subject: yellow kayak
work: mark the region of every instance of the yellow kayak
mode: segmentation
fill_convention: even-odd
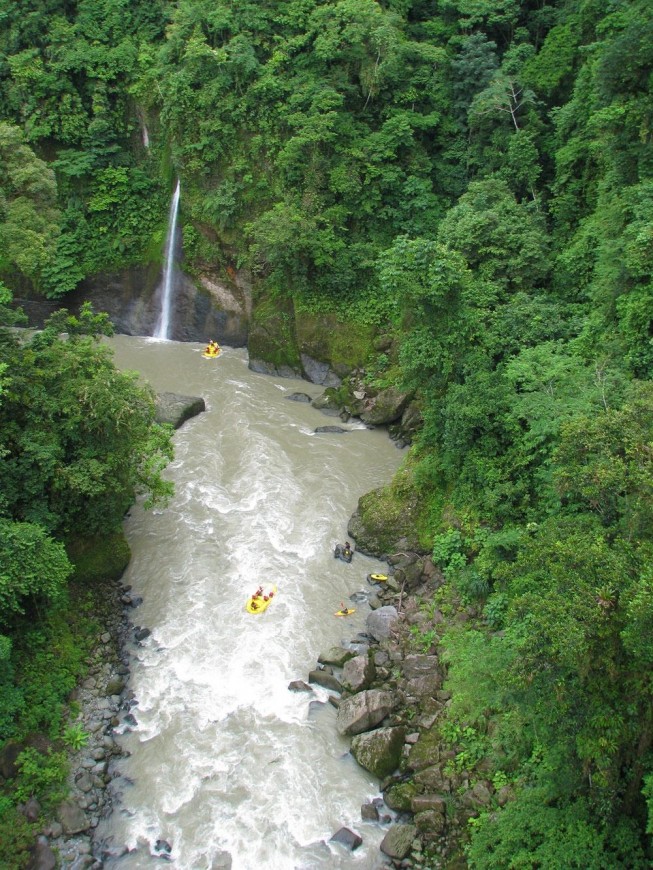
[[[368,581],[373,582],[382,583],[388,581],[388,575],[379,573],[372,573],[367,576]]]
[[[346,608],[335,612],[334,616],[343,617],[348,616],[354,613],[355,612],[355,608]]]
[[[269,606],[277,592],[277,586],[273,585],[267,589],[263,590],[261,594],[256,593],[249,598],[246,604],[246,610],[250,613],[256,614],[264,612]]]
[[[208,359],[214,359],[220,356],[221,351],[218,351],[213,353],[209,353],[205,351],[205,352],[202,353],[203,358]]]

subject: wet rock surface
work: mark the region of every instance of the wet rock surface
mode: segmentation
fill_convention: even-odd
[[[372,609],[367,618],[365,632],[320,655],[319,663],[337,683],[329,700],[338,708],[336,727],[340,734],[351,737],[351,752],[356,762],[379,778],[382,797],[361,807],[361,819],[378,824],[387,831],[380,846],[379,866],[430,870],[452,866],[449,862],[458,860],[460,844],[465,834],[467,819],[501,799],[488,781],[470,783],[464,774],[456,773],[451,763],[456,754],[440,735],[440,725],[450,702],[450,693],[442,688],[446,670],[439,657],[439,639],[445,628],[443,615],[433,604],[433,596],[444,579],[427,556],[403,550],[385,557],[389,567],[386,575],[368,575],[369,590],[362,594]]]
[[[167,392],[161,392],[156,395],[156,422],[170,424],[176,429],[189,419],[206,410],[205,400],[201,397],[189,396]]]
[[[66,870],[97,870],[104,865],[99,845],[93,842],[93,833],[100,820],[111,808],[109,763],[123,752],[114,738],[114,729],[124,715],[129,703],[125,696],[129,667],[128,659],[122,650],[130,629],[130,614],[134,611],[129,589],[118,582],[106,583],[102,591],[100,606],[102,630],[87,661],[87,674],[71,697],[80,713],[69,721],[69,731],[77,736],[69,753],[70,768],[68,780],[69,794],[59,806],[53,818],[44,825],[32,851],[31,870],[46,870],[56,867]]]

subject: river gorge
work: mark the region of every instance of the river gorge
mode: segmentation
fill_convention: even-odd
[[[152,633],[129,648],[134,723],[121,726],[119,740],[126,753],[113,771],[114,811],[97,829],[95,838],[130,850],[106,865],[118,868],[146,868],[157,865],[162,842],[170,847],[169,860],[180,870],[211,867],[228,853],[234,870],[346,868],[377,868],[383,825],[361,820],[361,805],[379,795],[379,782],[352,759],[348,739],[339,736],[327,691],[315,685],[311,693],[288,691],[290,681],[306,678],[321,651],[347,642],[364,628],[369,607],[361,600],[347,621],[334,617],[342,602],[366,588],[366,574],[384,569],[384,563],[356,553],[351,565],[333,558],[334,544],[345,539],[347,523],[360,495],[389,481],[403,457],[382,429],[370,430],[358,421],[342,425],[343,433],[315,433],[330,420],[308,403],[288,400],[297,391],[316,398],[323,388],[306,382],[250,372],[246,350],[226,347],[217,361],[202,359],[202,345],[120,336],[110,339],[119,368],[138,371],[156,390],[203,396],[207,411],[184,424],[175,434],[175,460],[166,472],[177,490],[168,508],[147,512],[137,503],[124,523],[133,558],[123,579],[143,601],[131,618]],[[265,614],[250,615],[245,611],[245,601],[259,583],[276,583],[279,593]],[[343,825],[360,833],[364,844],[353,853],[329,840]]]

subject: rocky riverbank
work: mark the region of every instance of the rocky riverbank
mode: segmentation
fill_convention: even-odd
[[[455,753],[443,746],[437,725],[449,701],[449,694],[441,688],[445,672],[438,655],[438,641],[445,617],[428,605],[443,579],[430,560],[413,552],[389,557],[388,578],[378,583],[369,578],[365,588],[354,594],[354,601],[367,600],[371,608],[365,631],[343,646],[321,652],[307,682],[297,681],[288,688],[307,691],[318,685],[329,690],[329,701],[338,708],[336,726],[340,734],[351,737],[351,751],[357,762],[379,778],[384,799],[361,806],[361,821],[375,821],[387,829],[381,847],[385,865],[400,868],[434,868],[445,866],[459,841],[463,824],[476,807],[491,800],[491,784],[471,784],[450,768]],[[93,840],[101,816],[112,810],[111,761],[123,752],[114,736],[116,727],[129,724],[131,701],[128,691],[129,658],[125,650],[127,642],[147,633],[134,622],[138,600],[119,581],[106,585],[102,597],[103,630],[88,661],[88,673],[71,700],[80,710],[70,725],[79,731],[81,745],[71,751],[70,794],[60,807],[55,820],[44,826],[35,847],[30,870],[99,870],[107,859],[126,854],[126,847],[111,847]],[[344,828],[333,835],[343,848],[355,850],[363,841],[357,832]],[[38,816],[39,807],[27,806],[24,811]],[[161,857],[165,856],[167,843],[160,842]]]
[[[340,647],[322,651],[307,681],[292,682],[289,689],[311,692],[314,685],[328,689],[330,702],[338,709],[336,726],[340,734],[351,737],[351,752],[358,763],[379,778],[383,799],[361,806],[361,821],[375,821],[387,829],[380,847],[386,867],[419,869],[456,866],[455,858],[468,818],[493,801],[501,804],[507,796],[495,793],[491,782],[473,782],[454,768],[455,753],[442,738],[439,725],[451,698],[442,686],[446,672],[437,651],[445,616],[433,605],[433,597],[443,580],[430,558],[406,551],[388,557],[388,574],[381,581],[370,575],[364,588],[352,595],[355,602],[367,600],[371,609],[364,632]],[[113,847],[93,840],[98,821],[112,809],[111,762],[123,752],[114,736],[116,727],[129,725],[132,702],[128,692],[129,658],[125,651],[127,642],[147,635],[134,621],[139,599],[118,581],[104,585],[101,606],[103,629],[88,660],[88,673],[71,700],[80,713],[69,723],[80,734],[80,745],[71,752],[70,793],[54,820],[43,828],[35,846],[30,870],[99,870],[107,859],[126,853],[126,847]],[[363,842],[358,832],[344,828],[333,835],[343,848],[354,850]],[[39,806],[25,806],[26,815],[38,818]],[[167,843],[160,842],[161,857],[165,857]]]
[[[450,694],[442,688],[445,674],[437,649],[444,622],[443,614],[432,606],[433,595],[443,579],[431,560],[416,553],[402,553],[389,557],[389,574],[379,583],[368,577],[368,591],[355,593],[355,600],[364,595],[373,611],[367,617],[366,630],[342,647],[321,652],[315,669],[309,675],[309,683],[320,685],[331,693],[329,700],[338,708],[337,727],[340,735],[351,736],[351,752],[359,764],[380,778],[385,806],[362,806],[361,820],[375,819],[388,829],[380,846],[386,865],[398,868],[451,868],[468,817],[491,799],[492,784],[472,784],[454,769],[455,752],[442,740],[439,724],[450,701]]]
[[[117,580],[104,582],[96,597],[96,616],[102,627],[96,643],[87,660],[87,675],[71,696],[69,728],[70,733],[68,795],[52,818],[42,829],[33,849],[29,870],[84,870],[103,867],[102,858],[94,847],[93,833],[101,818],[111,807],[109,766],[111,759],[122,753],[114,737],[114,730],[121,720],[129,703],[126,697],[129,663],[124,648],[128,633],[133,630],[128,614],[139,601],[131,597],[129,590]],[[42,813],[36,801],[31,801],[22,809],[28,820],[37,821]]]

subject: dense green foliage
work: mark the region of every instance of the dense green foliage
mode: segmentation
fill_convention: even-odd
[[[349,317],[395,337],[396,357],[370,365],[416,395],[425,421],[410,461],[422,511],[419,532],[446,573],[449,602],[475,608],[476,618],[446,637],[454,699],[450,727],[466,725],[483,737],[484,762],[512,786],[513,799],[472,826],[468,858],[472,867],[559,867],[571,853],[579,867],[645,866],[653,830],[652,542],[653,430],[653,10],[648,0],[553,0],[323,0],[31,1],[0,0],[0,272],[15,289],[27,281],[51,297],[63,294],[85,276],[148,256],[166,215],[160,194],[173,169],[182,177],[185,252],[188,270],[248,268],[273,314],[292,333],[291,310]],[[115,379],[104,356],[83,337],[60,345],[49,331],[35,345],[7,345],[0,360],[2,448],[8,450],[1,513],[17,525],[9,548],[40,541],[32,558],[60,562],[34,526],[54,535],[78,527],[94,532],[119,514],[149,469],[120,464],[128,440],[115,422],[117,404],[133,387]],[[9,572],[2,598],[19,610],[24,593],[53,594]],[[114,458],[97,456],[99,436],[110,439]],[[50,400],[56,386],[68,427]],[[141,144],[146,122],[152,143]],[[115,472],[120,486],[106,488]]]
[[[79,3],[0,0],[0,239],[4,242],[0,262],[0,276],[27,279],[47,296],[57,298],[74,288],[83,277],[143,259],[151,245],[161,245],[165,213],[159,151],[147,151],[139,142],[145,128],[145,117],[136,115],[129,91],[139,68],[139,45],[162,36],[165,18],[161,4],[128,0],[83,0]]]
[[[113,365],[109,349],[98,341],[100,335],[111,331],[105,315],[97,316],[86,305],[78,318],[61,311],[52,317],[42,332],[30,335],[0,327],[0,638],[0,741],[31,739],[40,732],[50,741],[61,740],[69,696],[85,670],[89,649],[97,637],[98,625],[88,612],[103,578],[97,569],[89,570],[90,559],[81,540],[106,538],[123,558],[118,575],[126,563],[124,547],[116,547],[114,536],[128,508],[141,493],[152,502],[165,500],[172,486],[160,474],[172,456],[171,429],[154,423],[155,400],[150,390],[139,384],[135,373],[119,373]],[[4,853],[15,856],[17,868],[30,837],[15,817],[14,805],[36,794],[44,805],[60,796],[66,773],[64,752],[49,745],[48,751],[26,746],[20,756],[20,774],[7,793],[0,789],[0,825]],[[0,284],[0,324],[14,322],[17,313],[6,308],[12,297]],[[76,585],[74,596],[68,595],[73,577]]]

